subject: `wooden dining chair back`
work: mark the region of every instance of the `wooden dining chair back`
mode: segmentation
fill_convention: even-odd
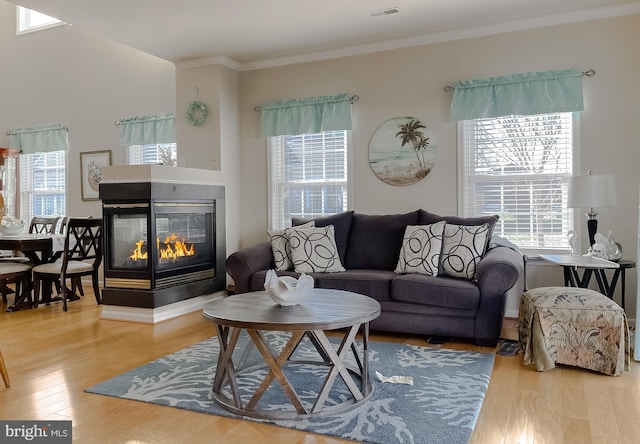
[[[36,234],[52,234],[56,232],[57,224],[61,217],[32,217],[29,228],[29,233]]]
[[[62,254],[61,260],[51,263],[39,265],[33,268],[34,291],[36,292],[33,302],[37,305],[40,286],[44,283],[43,290],[50,293],[43,296],[43,301],[49,303],[51,299],[50,294],[51,283],[58,279],[61,287],[60,296],[63,303],[63,310],[67,312],[67,299],[77,297],[76,292],[81,284],[81,277],[91,275],[94,293],[97,303],[101,303],[98,279],[98,270],[102,260],[102,218],[69,218],[67,225],[64,250]],[[71,283],[71,295],[67,294],[69,290],[65,285],[68,278]]]
[[[57,230],[54,232],[56,232],[60,234],[65,234],[66,232],[66,228],[69,218],[65,216],[61,216],[59,221]]]

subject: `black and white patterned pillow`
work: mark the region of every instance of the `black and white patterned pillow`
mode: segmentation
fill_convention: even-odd
[[[444,274],[455,277],[470,279],[475,279],[477,265],[484,255],[486,249],[490,228],[488,223],[477,226],[467,226],[450,224],[446,224],[444,231],[443,242],[441,257],[441,263]]]
[[[290,230],[300,228],[312,228],[316,225],[314,221],[311,221],[293,228],[287,229],[268,230],[267,232],[271,245],[276,271],[282,271],[291,269],[293,266],[291,259],[291,249],[287,233],[287,230]]]
[[[400,273],[415,273],[433,276],[437,276],[438,272],[445,222],[441,221],[436,223],[428,225],[408,225],[405,230],[403,242],[395,272]]]
[[[344,267],[342,266],[336,245],[334,227],[332,224],[324,227],[301,229],[293,229],[287,230],[287,233],[291,247],[291,257],[295,271],[300,273],[321,272],[334,272],[345,271]]]

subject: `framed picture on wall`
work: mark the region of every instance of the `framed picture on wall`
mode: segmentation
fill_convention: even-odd
[[[81,197],[83,201],[99,200],[99,184],[102,179],[102,167],[111,165],[111,150],[84,152],[80,153],[81,169]]]

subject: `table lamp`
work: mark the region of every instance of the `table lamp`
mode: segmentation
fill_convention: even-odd
[[[588,208],[587,217],[587,223],[589,238],[589,246],[591,247],[595,242],[594,238],[597,231],[597,213],[595,209],[601,207],[617,206],[617,199],[614,179],[613,175],[595,175],[592,171],[588,171],[587,175],[583,176],[573,176],[569,177],[568,188],[568,208]]]

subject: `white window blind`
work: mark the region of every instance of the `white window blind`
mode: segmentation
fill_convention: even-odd
[[[347,210],[348,192],[348,131],[341,130],[291,136],[270,137],[270,228],[278,228],[291,227],[291,217],[313,218],[324,215],[339,213]]]
[[[463,167],[462,178],[462,214],[468,216],[498,214],[500,219],[496,227],[495,234],[505,237],[523,249],[533,250],[568,249],[567,233],[572,227],[572,213],[567,207],[567,184],[573,170],[573,118],[572,113],[552,113],[547,114],[468,120],[461,122],[461,132]]]
[[[177,148],[176,143],[169,143],[165,144],[133,145],[128,146],[128,164],[130,165],[151,164],[171,166],[177,166]]]
[[[66,151],[54,151],[52,152],[42,152],[30,154],[21,154],[19,161],[20,193],[20,218],[28,224],[33,216],[56,216],[66,214],[66,175],[65,171],[66,159]]]

